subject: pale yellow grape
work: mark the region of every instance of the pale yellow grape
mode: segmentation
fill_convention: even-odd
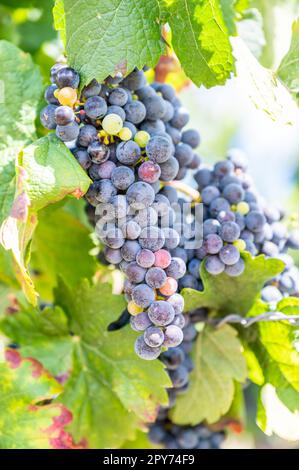
[[[75,104],[77,100],[77,94],[76,90],[70,87],[64,87],[64,88],[56,90],[55,89],[54,95],[58,100],[61,105],[66,106],[73,107]]]
[[[139,131],[135,134],[134,139],[134,140],[141,148],[146,147],[147,144],[150,138],[150,134],[148,132],[144,131]]]
[[[126,141],[130,140],[132,136],[132,134],[131,130],[127,127],[124,127],[119,131],[118,135],[121,140]]]
[[[116,135],[119,133],[123,126],[123,122],[120,116],[112,113],[106,116],[105,117],[102,122],[102,126],[105,131],[109,134],[112,135]]]

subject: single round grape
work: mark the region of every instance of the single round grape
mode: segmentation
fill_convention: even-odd
[[[176,280],[175,279],[171,277],[167,277],[167,278],[164,284],[159,290],[162,295],[167,296],[171,296],[176,292],[178,288],[178,284]]]
[[[234,222],[226,222],[221,225],[219,236],[220,235],[224,241],[229,242],[233,242],[239,238],[240,236],[240,229],[238,225]]]
[[[225,211],[221,210],[217,215],[217,219],[221,224],[225,222],[235,222],[235,214],[233,211],[227,210],[229,211]]]
[[[180,258],[176,257],[172,257],[170,265],[165,269],[167,276],[171,277],[175,279],[179,279],[183,277],[185,275],[186,271],[186,266],[184,260]]]
[[[55,97],[54,92],[58,89],[56,85],[55,84],[51,84],[53,85],[50,85],[46,88],[44,96],[45,100],[50,104],[57,105],[59,105],[59,102],[57,98]]]
[[[164,244],[165,240],[165,237],[163,233],[160,228],[153,226],[150,226],[143,228],[140,235],[139,240],[141,247],[144,248],[148,249],[152,251],[156,251],[162,248]]]
[[[108,203],[111,199],[112,197],[116,195],[117,192],[111,181],[108,179],[103,179],[99,181],[98,180],[98,185],[97,187],[98,191],[96,195],[96,198],[99,202],[104,203]]]
[[[237,277],[241,275],[244,272],[245,268],[245,264],[243,259],[241,257],[236,263],[232,265],[228,265],[225,267],[225,271],[229,276],[233,277]]]
[[[238,249],[233,245],[225,245],[220,251],[219,256],[220,260],[226,265],[233,265],[239,261],[240,257],[240,253]]]
[[[256,211],[255,210],[248,213],[245,219],[247,228],[253,232],[258,232],[262,230],[264,225],[265,225],[266,221],[264,214],[262,212]]]
[[[123,246],[123,245],[125,241],[122,231],[118,228],[114,227],[114,228],[109,229],[105,235],[104,242],[105,244],[111,248],[117,249]]]
[[[277,287],[269,285],[269,286],[264,287],[261,292],[261,294],[262,300],[263,300],[268,303],[274,302],[276,303],[280,301],[283,297],[281,293]]]
[[[151,288],[146,284],[140,284],[136,286],[135,286],[132,291],[132,298],[137,305],[143,308],[146,308],[150,306],[155,299],[155,293],[153,289]]]
[[[172,143],[170,143],[168,139],[162,136],[158,135],[153,135],[149,141],[146,146],[146,153],[150,160],[157,163],[163,163],[167,161],[172,156],[173,152],[173,147]]]
[[[173,321],[175,314],[174,309],[171,304],[165,301],[162,301],[158,300],[160,301],[155,301],[150,304],[148,311],[148,315],[153,324],[157,326],[165,326],[169,324]]]
[[[215,219],[206,219],[203,223],[203,236],[205,237],[210,234],[218,234],[221,226],[219,221]]]
[[[292,249],[299,249],[299,229],[293,229],[289,234],[287,242],[289,248],[290,247]]]
[[[143,282],[145,277],[146,271],[145,269],[140,267],[135,261],[132,261],[127,268],[126,273],[127,276],[129,280],[130,281],[136,284],[139,283]]]
[[[189,163],[188,168],[191,169],[196,170],[200,165],[202,161],[201,157],[196,153],[193,153],[193,157],[191,162]]]
[[[141,123],[144,119],[146,115],[146,109],[144,105],[141,101],[136,100],[126,104],[124,107],[125,114],[126,116],[126,120],[133,123],[133,124],[137,124]]]
[[[168,348],[173,348],[180,345],[183,340],[183,334],[182,329],[175,325],[170,325],[165,328],[164,335],[164,341],[163,346],[170,347]]]
[[[170,296],[167,300],[173,307],[175,312],[175,315],[181,314],[183,312],[184,308],[184,298],[178,293],[174,293],[174,294]]]
[[[161,170],[159,165],[151,161],[147,161],[142,163],[138,169],[138,175],[140,179],[140,180],[144,181],[148,183],[153,183],[159,180],[159,178],[161,174]]]
[[[146,249],[142,249],[137,253],[136,257],[136,261],[141,267],[146,268],[151,268],[153,265],[155,261],[155,254],[150,250]]]
[[[121,253],[119,249],[114,249],[107,247],[106,246],[104,253],[106,260],[110,263],[115,265],[119,264],[122,260],[122,258]]]
[[[177,108],[175,108],[174,116],[170,122],[171,126],[175,127],[176,128],[181,129],[188,123],[189,119],[189,113],[185,108],[181,107]]]
[[[66,106],[60,106],[55,109],[55,120],[58,125],[62,125],[63,126],[72,123],[75,119],[75,115],[73,111],[70,107]]]
[[[205,246],[208,254],[215,254],[219,253],[219,252],[223,246],[223,242],[219,235],[215,234],[209,234],[205,239]]]
[[[122,226],[122,231],[125,237],[129,240],[136,240],[139,236],[141,232],[141,228],[134,220],[130,220],[123,225]],[[142,267],[146,267],[148,266],[144,266]]]
[[[100,163],[98,174],[99,173],[100,178],[105,179],[110,179],[113,171],[116,167],[115,163],[109,160],[105,162],[104,161],[101,165]]]
[[[245,195],[244,189],[243,189],[241,185],[235,183],[231,183],[226,186],[223,191],[223,196],[232,204],[236,204],[242,201]]]
[[[142,209],[138,211],[134,218],[135,222],[139,224],[141,228],[144,228],[148,226],[155,226],[158,220],[158,215],[156,211],[153,207],[147,207],[149,208]]]
[[[56,90],[55,95],[61,105],[72,107],[76,104],[78,98],[76,90],[70,87],[64,87],[64,88]]]
[[[54,104],[50,104],[45,107],[42,110],[40,114],[40,119],[43,126],[48,129],[51,130],[55,129],[56,127],[55,113],[57,108]]]
[[[225,161],[221,161],[215,164],[214,169],[214,173],[216,177],[221,178],[233,172],[234,168],[234,167],[233,163],[227,160],[223,160]]]
[[[86,98],[85,99],[98,95],[101,91],[101,84],[98,83],[96,79],[93,79],[88,85],[83,88],[82,94],[82,98]]]
[[[84,105],[84,109],[86,113],[87,116],[92,119],[98,119],[104,117],[107,112],[107,104],[105,100],[102,97],[98,96],[94,96],[92,97],[87,99],[87,100]]]
[[[80,81],[80,77],[78,73],[73,69],[69,67],[63,67],[58,70],[56,74],[55,80],[56,84],[60,89],[65,87],[78,88]]]
[[[211,255],[207,257],[205,261],[205,267],[208,273],[212,275],[217,275],[221,274],[224,270],[225,269],[225,265],[220,259],[217,255]]]
[[[179,281],[179,290],[181,290],[185,288],[190,288],[192,289],[199,290],[199,283],[198,279],[191,274],[190,273],[186,273]]]
[[[155,120],[162,119],[164,114],[165,114],[166,109],[164,101],[162,97],[157,95],[154,95],[150,97],[143,100],[146,110],[146,119],[153,121]]]
[[[180,314],[176,314],[172,323],[172,324],[177,326],[182,329],[185,325],[186,320],[184,319],[186,318],[183,314],[179,313]],[[169,300],[170,299],[166,300],[169,301]],[[174,295],[176,295],[175,293]],[[173,297],[172,295],[171,297]]]
[[[85,150],[87,149],[79,148],[75,148],[72,152],[78,162],[84,170],[88,170],[91,166],[92,163],[87,151]]]
[[[133,183],[129,188],[126,195],[128,203],[133,209],[138,210],[146,208],[150,206],[154,202],[155,196],[154,190],[152,188],[148,183],[142,181],[138,181],[140,182]]]
[[[88,147],[93,141],[97,139],[98,133],[97,129],[92,125],[85,125],[79,129],[79,135],[77,141],[80,146],[84,147]]]
[[[122,127],[122,128],[118,133],[118,137],[123,141],[129,141],[132,137],[133,135],[131,131],[128,127]]]
[[[202,202],[205,204],[210,205],[212,201],[220,196],[220,192],[218,188],[216,186],[208,185],[202,190],[201,195]]]
[[[115,168],[112,172],[111,177],[112,182],[116,188],[120,189],[121,190],[125,190],[134,183],[135,177],[134,173],[132,169],[126,166],[120,166]]]
[[[154,265],[163,269],[167,268],[170,265],[171,261],[171,257],[170,252],[164,249],[160,249],[154,253]]]
[[[194,149],[198,147],[200,142],[200,137],[198,131],[194,129],[188,129],[182,133],[182,142],[187,144],[191,146]]]
[[[76,140],[79,134],[79,127],[77,123],[73,122],[71,123],[63,126],[59,125],[57,125],[56,129],[56,133],[57,137],[61,139],[64,142],[70,142]]]
[[[129,262],[134,261],[136,260],[136,256],[140,249],[140,247],[139,243],[135,240],[126,240],[121,249],[121,251],[123,259]]]
[[[141,312],[135,316],[131,316],[130,321],[131,326],[134,331],[138,331],[138,332],[146,330],[146,328],[147,328],[152,325],[152,324],[146,312]]]
[[[187,370],[185,366],[181,365],[177,368],[177,369],[169,371],[169,375],[172,382],[172,384],[174,388],[179,388],[183,386],[188,382],[189,378],[188,370]]]
[[[89,145],[87,150],[90,156],[91,160],[95,163],[102,163],[108,160],[109,159],[110,151],[109,147],[102,143],[98,141],[94,141]]]
[[[134,165],[139,159],[141,155],[141,151],[139,146],[134,142],[130,140],[131,141],[123,142],[119,143],[117,147],[116,154],[118,160],[122,163],[128,165]]]
[[[233,163],[236,169],[240,169],[244,171],[246,171],[248,164],[248,160],[245,153],[241,150],[236,148],[231,148],[228,152],[227,158]]]
[[[195,432],[191,429],[184,429],[179,433],[177,438],[180,448],[185,449],[192,449],[196,448],[198,442],[198,438]]]
[[[123,126],[123,122],[121,118],[121,117],[116,114],[110,113],[112,114],[107,114],[104,118],[102,122],[102,126],[103,128],[108,134],[113,135],[117,135],[122,128]]]
[[[180,168],[185,167],[187,167],[191,162],[193,157],[193,153],[192,149],[189,145],[184,143],[181,143],[176,146],[175,151],[175,158],[178,160]]]
[[[197,277],[199,276],[199,272],[201,264],[201,261],[196,258],[193,258],[188,264],[188,270],[193,276]]]
[[[164,163],[160,164],[161,172],[161,177],[160,177],[162,181],[171,181],[175,179],[178,173],[179,169],[179,164],[175,157],[171,157]]]
[[[56,80],[56,76],[58,71],[63,68],[67,67],[67,64],[63,63],[56,63],[51,67],[50,74],[50,79],[53,84]]]
[[[178,368],[183,362],[185,358],[185,355],[182,349],[178,347],[174,347],[176,348],[171,348],[161,354],[161,359],[163,363],[164,363],[168,370],[174,370]]]
[[[135,69],[134,71],[133,71],[124,78],[122,82],[122,85],[126,88],[133,91],[138,90],[146,85],[146,79],[143,71]]]
[[[135,351],[137,355],[141,358],[145,360],[152,360],[156,359],[160,355],[161,349],[160,347],[153,348],[149,346],[145,343],[144,338],[141,336],[136,339],[135,346]]]
[[[160,268],[156,267],[151,267],[147,272],[145,278],[146,283],[151,287],[156,289],[161,287],[165,284],[166,280],[166,274],[164,270]]]
[[[122,88],[118,87],[118,88],[113,89],[109,95],[109,99],[108,100],[111,105],[123,106],[127,103],[128,99],[128,95],[126,91]]]
[[[143,337],[146,344],[151,347],[158,347],[162,345],[164,340],[164,334],[161,328],[159,328],[155,326],[149,326],[144,332],[144,333]]]
[[[222,211],[229,211],[230,209],[230,205],[227,200],[222,197],[218,197],[214,199],[213,199],[210,205],[209,209],[212,217],[217,217],[218,213]]]
[[[208,168],[205,168],[198,170],[196,174],[195,173],[194,178],[198,185],[200,191],[202,191],[202,189],[211,184],[213,176],[211,170],[208,169]]]

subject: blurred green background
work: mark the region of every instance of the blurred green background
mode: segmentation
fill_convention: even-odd
[[[193,85],[186,86],[180,93],[180,98],[191,114],[191,126],[199,129],[201,136],[200,153],[204,162],[209,163],[225,156],[228,149],[232,147],[239,147],[248,154],[251,173],[258,189],[269,203],[278,205],[290,213],[298,215],[299,189],[299,111],[295,112],[293,125],[287,125],[273,121],[262,111],[256,109],[240,85],[238,78],[233,78],[224,86],[207,90],[202,87],[198,89]],[[40,68],[46,84],[50,68],[63,52],[62,45],[53,27],[52,10],[53,0],[0,0],[0,39],[5,39],[12,42],[31,55]],[[251,50],[264,66],[273,67],[277,66],[288,48],[290,40],[292,22],[298,14],[298,2],[294,0],[284,2],[277,0],[252,0],[251,7],[258,7],[253,21],[251,15],[240,24],[239,33],[251,48]],[[275,437],[268,438],[260,432],[254,422],[255,412],[255,389],[251,386],[246,391],[247,408],[246,431],[239,434],[230,433],[224,447],[234,448],[268,448],[295,447],[296,444],[283,441]]]

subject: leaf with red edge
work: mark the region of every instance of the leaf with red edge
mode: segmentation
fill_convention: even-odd
[[[31,358],[23,358],[18,351],[11,349],[6,349],[4,359],[0,364],[0,381],[1,385],[0,400],[0,449],[43,449],[47,448],[62,449],[82,448],[84,444],[75,445],[71,436],[64,428],[72,422],[72,414],[66,407],[60,404],[51,402],[63,389],[43,366],[36,360]]]
[[[0,232],[0,241],[6,250],[11,250],[16,266],[16,275],[29,302],[36,306],[37,302],[37,295],[27,267],[30,250],[30,243],[38,221],[37,215],[38,211],[49,205],[59,201],[68,195],[78,198],[84,195],[88,188],[91,181],[75,159],[67,147],[53,134],[49,134],[23,149],[19,154],[16,175],[16,191],[14,200],[9,214],[2,224]]]

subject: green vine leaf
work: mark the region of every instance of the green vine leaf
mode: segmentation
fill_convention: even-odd
[[[292,37],[291,44],[289,50],[283,59],[279,67],[277,72],[278,76],[291,92],[296,96],[299,91],[299,19],[293,23],[292,30]]]
[[[158,0],[105,0],[100,2],[96,0],[90,0],[87,5],[86,0],[79,0],[74,3],[72,0],[64,0],[64,5],[66,40],[66,52],[69,64],[81,74],[81,88],[95,78],[99,81],[103,81],[108,75],[114,75],[116,71],[129,72],[136,67],[141,69],[144,65],[155,66],[164,50],[164,44],[161,37],[161,27],[159,23],[160,13]],[[63,21],[63,15],[60,1],[58,14],[56,4],[55,23],[61,31],[61,25]]]
[[[124,297],[111,294],[111,285],[100,283],[92,285],[85,281],[71,291],[62,281],[56,291],[57,305],[53,308],[46,308],[41,312],[31,307],[21,307],[21,311],[13,315],[6,315],[0,325],[0,329],[11,340],[21,345],[21,350],[39,360],[54,374],[67,380],[59,400],[73,412],[74,419],[68,428],[78,442],[83,439],[90,448],[117,448],[127,439],[134,440],[136,429],[141,427],[141,422],[154,421],[159,404],[166,405],[168,400],[166,389],[172,384],[160,361],[146,362],[138,358],[134,350],[136,335],[129,326],[120,330],[111,332],[107,330],[109,324],[119,316],[126,306]],[[99,423],[106,423],[101,427]]]
[[[58,208],[52,205],[39,212],[39,222],[33,237],[31,255],[30,265],[34,273],[34,282],[39,293],[44,300],[52,301],[52,290],[57,285],[58,277],[62,278],[71,286],[75,286],[82,277],[89,279],[94,275],[97,267],[96,258],[89,253],[95,247],[91,237],[91,231],[78,220],[78,218],[68,213],[62,208]],[[75,203],[79,205],[79,201],[75,200]]]
[[[266,281],[274,277],[284,269],[284,263],[277,259],[266,259],[263,254],[254,258],[248,253],[244,253],[243,258],[245,262],[245,270],[242,275],[236,278],[231,277],[224,273],[217,276],[210,275],[202,264],[201,268],[201,276],[204,287],[203,293],[192,289],[183,289],[182,293],[185,299],[185,311],[191,311],[201,307],[208,307],[216,311],[220,314],[230,314],[232,313],[245,315],[250,309],[259,295],[261,289]]]
[[[233,381],[244,382],[247,376],[246,363],[242,353],[241,343],[237,337],[237,332],[231,326],[225,325],[218,329],[213,329],[207,326],[198,336],[192,357],[195,368],[190,375],[190,386],[188,391],[184,394],[178,396],[176,402],[175,406],[171,413],[172,420],[178,424],[188,424],[195,425],[205,420],[209,423],[214,423],[229,410],[233,400],[235,387]]]
[[[54,26],[55,28],[60,34],[61,39],[65,47],[66,41],[66,32],[65,17],[64,4],[64,0],[55,0],[55,3],[53,9]]]
[[[218,0],[201,0],[197,1],[193,0],[164,0],[168,11],[168,22],[171,28],[172,34],[172,44],[185,72],[192,81],[198,86],[203,85],[208,88],[216,85],[220,85],[224,84],[234,70],[234,60],[232,54],[232,50],[229,39],[228,31],[220,4]],[[227,9],[225,12],[227,17]]]
[[[30,358],[23,359],[17,351],[8,349],[5,354],[5,360],[0,363],[1,401],[0,409],[1,413],[0,428],[0,449],[45,449],[76,448],[71,437],[63,428],[72,421],[72,416],[65,406],[56,403],[44,405],[40,402],[53,400],[62,391],[62,387],[54,380],[38,361]]]
[[[0,105],[1,120],[0,129],[0,144],[11,145],[15,147],[21,147],[25,144],[30,142],[35,136],[35,126],[34,124],[37,113],[37,109],[43,88],[41,76],[38,67],[34,65],[30,56],[22,51],[14,45],[4,40],[0,40],[0,59],[1,63],[5,64],[1,72]]]
[[[16,192],[12,207],[9,215],[4,221],[1,228],[1,242],[5,249],[11,250],[17,266],[17,277],[28,299],[32,304],[36,304],[37,297],[32,280],[28,272],[27,267],[30,251],[30,244],[33,234],[38,222],[37,212],[41,209],[64,198],[68,194],[80,198],[88,189],[90,181],[86,174],[76,161],[67,147],[51,133],[45,137],[26,147],[19,155],[16,180]]]

